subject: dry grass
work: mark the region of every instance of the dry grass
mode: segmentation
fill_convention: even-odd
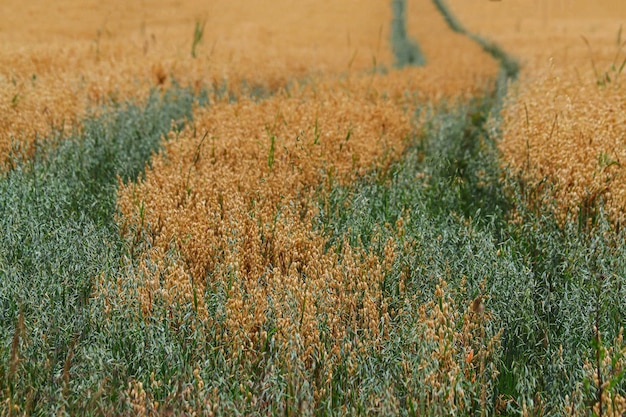
[[[618,37],[621,25],[626,22],[626,7],[623,2],[607,0],[599,2],[573,1],[524,2],[520,1],[492,2],[450,0],[451,8],[468,27],[501,43],[510,53],[519,56],[524,65],[519,83],[510,90],[508,102],[503,111],[502,139],[500,146],[505,158],[511,166],[538,180],[545,177],[557,183],[555,192],[563,214],[586,215],[601,198],[606,199],[608,209],[614,219],[623,219],[626,211],[626,184],[623,180],[624,171],[626,126],[623,82],[620,68],[626,56],[623,46],[624,36]]]

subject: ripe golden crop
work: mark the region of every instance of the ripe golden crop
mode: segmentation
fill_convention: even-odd
[[[626,104],[624,100],[623,65],[626,59],[626,53],[621,26],[626,19],[626,3],[614,0],[606,0],[594,2],[581,0],[529,2],[512,0],[494,3],[477,0],[468,1],[449,0],[450,7],[469,28],[501,43],[506,50],[519,57],[523,65],[519,82],[510,89],[507,102],[503,110],[502,139],[499,145],[507,162],[515,169],[523,171],[536,181],[546,178],[556,183],[556,194],[563,216],[590,209],[601,198],[606,199],[608,209],[614,219],[622,218],[626,208],[626,184],[622,179],[625,172],[623,164],[626,160]]]
[[[150,250],[141,255],[157,267],[152,270],[144,269],[146,287],[142,294],[146,311],[150,311],[150,302],[157,294],[171,300],[192,300],[195,292],[203,295],[207,288],[229,287],[226,317],[227,336],[232,345],[256,352],[266,340],[263,336],[268,310],[272,310],[280,332],[274,337],[286,348],[298,334],[300,357],[310,364],[320,345],[319,320],[327,321],[331,338],[341,344],[348,323],[363,330],[365,339],[378,338],[380,317],[378,307],[382,297],[377,285],[384,271],[376,259],[355,252],[346,243],[344,253],[325,252],[325,238],[313,230],[312,219],[315,214],[314,191],[319,184],[352,179],[375,161],[382,163],[401,148],[412,127],[409,116],[390,99],[373,100],[368,94],[334,89],[321,83],[290,92],[291,98],[284,93],[259,102],[243,98],[235,103],[222,103],[197,111],[195,124],[168,141],[164,154],[155,157],[144,182],[124,186],[120,192],[119,201],[124,220],[133,231],[141,221],[145,226]],[[173,245],[180,256],[168,262],[167,255]]]

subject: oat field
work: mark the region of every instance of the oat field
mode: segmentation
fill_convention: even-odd
[[[615,0],[345,0],[119,1],[63,0],[47,2],[5,0],[0,6],[0,415],[199,415],[616,416],[626,415],[626,345],[622,339],[626,315],[626,188],[621,161],[626,159],[626,97],[621,89],[626,68],[626,3]]]

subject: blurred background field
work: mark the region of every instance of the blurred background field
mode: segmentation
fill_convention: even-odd
[[[2,122],[0,136],[0,153],[5,156],[13,148],[28,147],[37,134],[44,137],[51,128],[69,128],[80,120],[87,109],[110,100],[143,99],[153,86],[168,87],[173,82],[228,95],[265,94],[312,76],[336,76],[391,68],[395,63],[390,45],[392,9],[387,2],[299,2],[296,7],[293,2],[275,3],[270,8],[265,1],[219,2],[100,2],[84,5],[80,2],[65,1],[50,3],[3,2],[0,26],[0,69]],[[396,94],[423,88],[456,94],[474,85],[476,76],[484,80],[489,73],[476,46],[462,37],[450,35],[430,3],[424,2],[423,10],[429,10],[430,15],[408,30],[438,42],[423,45],[433,60],[442,55],[441,40],[450,39],[455,49],[466,51],[457,58],[474,60],[474,65],[462,65],[465,69],[460,76],[448,62],[424,74],[402,76],[402,86],[395,86]],[[382,80],[383,84],[401,82],[395,77],[396,81]]]

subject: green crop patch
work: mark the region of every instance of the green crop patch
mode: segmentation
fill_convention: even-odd
[[[150,157],[158,148],[163,136],[173,127],[178,128],[190,117],[194,96],[186,89],[176,88],[164,93],[153,93],[143,106],[132,104],[112,104],[101,111],[101,115],[84,121],[83,128],[67,137],[52,138],[39,143],[34,158],[27,160],[13,160],[13,169],[2,174],[0,181],[0,331],[2,346],[0,357],[1,389],[4,395],[20,397],[31,389],[38,396],[29,400],[59,405],[56,379],[75,347],[91,339],[88,310],[95,279],[101,275],[116,275],[119,271],[122,245],[115,221],[117,179],[124,181],[134,180],[140,175]]]
[[[392,0],[393,18],[391,26],[391,43],[396,62],[396,66],[400,68],[409,65],[421,66],[426,63],[426,59],[420,48],[418,43],[413,39],[408,36],[406,25],[406,9],[407,7],[406,0]]]

